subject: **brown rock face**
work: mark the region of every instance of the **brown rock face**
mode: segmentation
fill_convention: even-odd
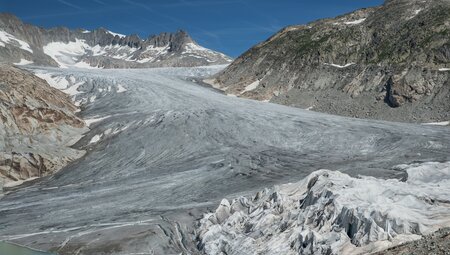
[[[45,81],[26,71],[7,65],[0,65],[0,131],[1,135],[0,142],[0,184],[10,181],[15,181],[44,176],[63,167],[68,162],[82,155],[82,151],[75,150],[69,147],[73,141],[73,137],[79,136],[85,129],[83,121],[74,115],[76,107],[64,93],[49,86]]]

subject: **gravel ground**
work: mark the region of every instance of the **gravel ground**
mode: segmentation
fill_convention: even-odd
[[[419,240],[401,245],[397,246],[381,252],[375,253],[375,255],[450,255],[450,228],[445,228],[438,231]]]

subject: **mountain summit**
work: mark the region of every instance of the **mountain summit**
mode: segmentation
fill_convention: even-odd
[[[221,53],[203,47],[197,44],[186,32],[181,30],[174,33],[163,33],[151,36],[146,39],[142,39],[137,35],[124,35],[112,32],[104,28],[99,28],[91,31],[82,29],[71,30],[64,27],[46,29],[23,23],[20,19],[10,14],[0,14],[0,53],[0,59],[4,62],[23,64],[33,63],[37,65],[52,66],[65,68],[71,66],[89,68],[133,68],[175,66],[194,66],[218,64],[225,64],[231,62],[231,58]]]

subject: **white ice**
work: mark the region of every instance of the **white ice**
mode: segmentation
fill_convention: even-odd
[[[259,86],[260,81],[258,80],[256,80],[256,81],[252,83],[245,87],[245,89],[240,93],[243,94],[246,92],[254,90]]]
[[[18,39],[12,35],[4,31],[1,31],[0,29],[0,46],[6,47],[5,43],[8,44],[16,45],[22,49],[27,51],[31,53],[33,53],[33,52],[29,44],[26,42]]]
[[[88,127],[94,123],[101,121],[107,118],[112,117],[110,116],[106,116],[102,117],[96,117],[88,119],[84,119],[84,121],[86,125],[87,127],[88,125]]]
[[[76,59],[81,56],[85,54],[90,47],[84,40],[76,39],[75,42],[70,42],[66,43],[60,42],[54,42],[50,43],[43,47],[43,51],[57,62],[61,68],[67,68],[76,64]]]
[[[203,47],[194,43],[187,43],[184,49],[182,54],[186,54],[191,56],[196,55],[200,57],[205,58],[209,62],[214,62],[217,57],[227,58],[227,61],[231,62],[233,60],[228,58],[227,57],[227,56],[219,52],[214,51]]]
[[[117,90],[116,91],[117,93],[121,93],[127,91],[127,89],[125,88],[120,84],[117,85]]]
[[[55,88],[60,90],[64,90],[68,88],[69,84],[69,82],[64,78],[66,77],[56,76],[51,75],[53,74],[42,72],[35,72],[35,75],[42,79],[43,79],[51,86]]]
[[[14,65],[28,65],[33,63],[35,62],[31,61],[25,59],[21,59],[18,63],[14,63]]]
[[[428,123],[424,123],[424,125],[431,125],[444,126],[448,126],[450,125],[450,121],[445,121],[441,122],[436,122]]]
[[[336,171],[322,170],[314,172],[300,182],[278,186],[258,192],[254,197],[242,197],[229,201],[224,199],[215,212],[205,215],[201,222],[199,236],[207,254],[218,254],[222,252],[229,254],[309,254],[364,254],[384,249],[400,243],[413,240],[437,230],[442,227],[450,227],[450,211],[448,205],[450,198],[450,163],[429,162],[397,166],[393,169],[407,172],[408,178],[406,182],[393,179],[386,180],[363,176],[356,178]]]
[[[355,25],[360,24],[366,20],[366,18],[361,18],[363,19],[360,19],[353,21],[344,22],[344,24],[349,25]]]
[[[83,85],[86,82],[82,81],[81,82],[73,84],[74,85],[70,86],[67,88],[63,90],[62,91],[67,94],[71,96],[74,96],[83,92],[78,91],[79,86]]]
[[[91,139],[89,143],[89,144],[96,143],[101,140],[99,139],[101,138],[100,135],[94,135]]]
[[[348,63],[344,65],[340,65],[331,63],[332,64],[328,63],[325,63],[325,65],[334,66],[332,67],[341,68],[345,68],[356,64],[352,62],[353,63]]]
[[[120,38],[126,37],[126,35],[118,33],[112,32],[113,31],[108,31],[108,33],[113,34],[111,35],[122,37]]]

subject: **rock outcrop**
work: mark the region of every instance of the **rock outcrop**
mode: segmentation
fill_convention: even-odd
[[[287,27],[265,41],[252,48],[239,57],[214,79],[208,82],[230,94],[310,109],[317,111],[354,117],[371,118],[401,121],[424,122],[450,120],[450,0],[389,0],[379,7],[363,9],[331,19],[324,19],[307,24]]]
[[[104,28],[99,28],[92,31],[81,29],[71,30],[64,27],[45,29],[24,23],[12,14],[0,14],[0,62],[24,64],[32,63],[41,66],[97,68],[140,68],[147,67],[184,66],[188,67],[205,65],[224,64],[231,62],[231,58],[221,53],[199,46],[186,32],[181,30],[174,33],[162,33],[158,35],[152,35],[143,40],[136,35],[123,35],[112,32]]]
[[[0,186],[5,185],[17,184],[24,180],[45,176],[61,168],[69,162],[82,156],[84,152],[69,147],[78,140],[83,132],[87,131],[84,122],[73,114],[78,109],[63,92],[51,87],[43,80],[29,72],[7,65],[0,65],[0,168]]]
[[[432,254],[441,255],[445,255],[449,254],[450,248],[450,228],[444,228],[432,234],[426,236],[421,239],[394,247],[374,254],[375,255],[427,255]]]

